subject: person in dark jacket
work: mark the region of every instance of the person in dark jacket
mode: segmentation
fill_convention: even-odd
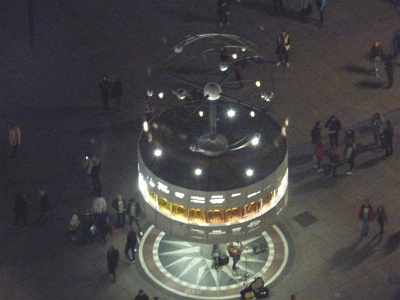
[[[134,230],[129,225],[128,229],[127,238],[125,248],[125,254],[128,258],[130,260],[134,262],[135,262],[135,251],[136,245],[140,243],[139,237],[138,236]],[[131,253],[131,255],[129,255],[129,250]]]
[[[222,26],[224,25],[222,24],[230,25],[230,23],[227,16],[229,11],[229,1],[227,0],[217,0],[217,12],[219,16],[219,25]]]
[[[322,140],[321,129],[321,122],[317,120],[314,126],[311,131],[311,139],[313,146]]]
[[[379,204],[377,207],[375,215],[375,219],[376,219],[379,225],[380,230],[379,232],[380,240],[381,240],[383,235],[384,229],[385,224],[388,223],[388,219],[383,204]]]
[[[379,67],[383,53],[383,48],[380,42],[376,41],[370,50],[370,59],[373,65],[373,70],[375,77],[379,78],[379,77],[378,70],[379,72]]]
[[[316,0],[316,5],[319,13],[320,19],[319,23],[317,24],[321,27],[323,26],[324,22],[324,17],[323,13],[325,9],[326,5],[326,0]]]
[[[398,53],[400,53],[400,30],[397,30],[397,31],[393,38],[392,43],[394,51],[394,59],[397,59]]]
[[[28,214],[28,208],[30,205],[26,198],[26,194],[24,193],[17,193],[15,197],[14,202],[14,206],[13,210],[15,215],[14,222],[14,226],[16,229],[19,225],[19,222],[22,217],[22,219],[25,227],[28,227],[28,222],[27,218]]]
[[[387,88],[391,88],[393,85],[395,69],[394,59],[393,55],[389,54],[386,61],[385,62],[385,69],[388,79],[388,84]]]
[[[100,179],[101,163],[100,159],[96,158],[95,158],[91,172],[91,181],[93,189],[93,194],[97,195],[101,195],[102,189],[102,187]]]
[[[347,170],[346,175],[353,175],[353,171],[355,166],[355,161],[354,163],[356,153],[355,134],[355,130],[350,127],[347,127],[346,130],[344,141],[345,148],[344,153],[348,163],[349,167],[348,172]]]
[[[394,130],[392,125],[390,121],[386,121],[386,127],[382,133],[384,144],[386,155],[387,156],[391,156],[393,153],[393,144],[392,142],[394,134]]]
[[[371,123],[372,131],[374,135],[374,145],[378,145],[378,141],[380,141],[381,147],[384,148],[384,143],[382,139],[382,135],[381,135],[383,131],[384,119],[381,113],[380,112],[376,112],[372,117],[371,119]]]
[[[330,147],[333,148],[338,148],[338,140],[339,132],[341,128],[341,122],[334,116],[336,115],[331,115],[331,116],[326,122],[324,127],[327,128],[328,128],[328,132],[330,141]]]
[[[149,298],[141,288],[138,293],[135,297],[134,300],[149,300]]]
[[[116,112],[120,112],[120,101],[123,94],[122,82],[121,81],[117,76],[113,76],[112,80],[111,81],[111,90],[110,95],[112,99],[116,99],[115,100],[116,107],[115,108]]]
[[[276,46],[277,44],[276,53],[278,55],[278,59],[277,66],[278,66],[282,63],[284,58],[286,65],[286,67],[289,67],[289,50],[291,45],[290,44],[290,38],[287,32],[283,30],[279,35],[276,40]]]
[[[110,248],[107,253],[107,264],[109,273],[113,275],[114,279],[115,282],[116,280],[116,270],[118,266],[119,258],[119,252],[117,248],[113,245],[111,245]]]
[[[101,100],[103,105],[103,109],[106,110],[110,109],[109,108],[110,89],[110,81],[107,75],[105,74],[103,74],[98,85],[98,87],[100,91]]]

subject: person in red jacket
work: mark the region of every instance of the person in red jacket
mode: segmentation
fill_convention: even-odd
[[[362,223],[362,233],[363,237],[368,235],[369,227],[369,223],[374,221],[375,217],[375,214],[373,208],[370,204],[368,198],[366,198],[364,202],[359,208],[357,214],[358,219],[360,219]]]
[[[316,163],[317,172],[322,172],[323,170],[321,163],[322,158],[325,156],[325,151],[324,146],[322,141],[320,139],[314,146],[314,159]]]

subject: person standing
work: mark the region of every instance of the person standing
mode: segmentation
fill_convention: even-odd
[[[113,245],[111,245],[110,248],[107,253],[107,260],[108,272],[113,275],[114,283],[116,280],[116,270],[118,266],[119,258],[119,252],[117,248]]]
[[[276,16],[277,15],[284,15],[283,4],[283,0],[273,0],[273,4]]]
[[[77,237],[77,233],[79,226],[80,223],[79,218],[77,214],[76,209],[73,209],[73,210],[70,222],[70,237],[72,242],[76,242],[78,240]]]
[[[14,124],[12,128],[9,131],[9,138],[11,149],[11,154],[10,158],[13,159],[18,158],[19,154],[19,148],[21,144],[21,131],[19,127],[15,124]]]
[[[317,120],[314,126],[311,131],[311,139],[313,146],[322,140],[321,129],[321,122]]]
[[[398,54],[400,51],[400,30],[397,30],[396,34],[394,35],[392,43],[394,51],[394,59],[397,59]]]
[[[102,187],[100,179],[101,163],[100,159],[96,158],[95,157],[94,161],[90,176],[91,176],[91,181],[93,189],[93,194],[96,195],[101,195],[102,191]]]
[[[146,96],[144,112],[145,112],[145,118],[147,122],[151,122],[150,121],[153,117],[155,110],[152,100],[152,94],[151,94],[148,92]]]
[[[324,146],[322,140],[318,141],[320,142],[315,143],[314,148],[314,156],[316,165],[314,166],[317,168],[317,172],[322,172],[323,170],[322,166],[321,165],[322,158],[325,156],[325,151]]]
[[[388,79],[388,84],[387,88],[392,88],[394,80],[395,67],[393,55],[391,54],[389,54],[385,62],[385,69]]]
[[[332,170],[332,177],[335,178],[336,176],[336,170],[338,166],[340,163],[340,159],[337,148],[331,148],[329,152],[329,164],[328,175]]]
[[[384,130],[382,134],[384,143],[385,153],[386,151],[386,156],[391,156],[393,153],[393,142],[394,130],[392,125],[390,121],[386,121],[386,127]]]
[[[14,228],[16,228],[19,226],[19,222],[22,217],[22,219],[25,227],[28,228],[28,207],[30,206],[30,202],[27,201],[25,193],[17,193],[15,197],[14,202],[14,206],[13,211],[15,215],[14,222]]]
[[[127,208],[127,212],[129,219],[129,226],[132,226],[133,222],[135,222],[138,228],[138,229],[140,236],[143,236],[143,232],[142,232],[139,220],[139,216],[140,217],[142,213],[142,209],[139,203],[133,198],[132,197],[129,201],[128,207]]]
[[[138,236],[131,226],[129,226],[127,236],[125,248],[125,254],[128,258],[130,261],[135,262],[135,251],[136,245],[140,244],[140,240]],[[129,255],[129,250],[131,253],[131,255]]]
[[[316,6],[318,10],[319,14],[320,20],[318,24],[321,28],[323,26],[324,22],[324,12],[326,5],[326,0],[316,0]]]
[[[140,289],[134,300],[149,300],[149,298],[142,289]]]
[[[328,128],[328,132],[330,141],[330,147],[333,148],[338,148],[338,138],[339,132],[341,128],[341,122],[334,116],[336,115],[331,115],[331,116],[326,122],[324,127],[327,128]]]
[[[370,59],[372,63],[373,67],[374,76],[378,78],[380,77],[378,73],[379,69],[379,67],[383,53],[383,48],[380,42],[376,41],[370,50]]]
[[[103,109],[106,110],[110,109],[109,108],[110,89],[110,81],[107,75],[105,74],[103,74],[98,85],[98,87],[100,91],[101,100],[103,105]]]
[[[92,137],[86,147],[85,150],[86,170],[88,175],[90,175],[93,167],[94,161],[97,156],[97,142],[95,138],[93,137]]]
[[[375,216],[373,208],[370,204],[369,200],[367,197],[364,202],[359,208],[357,213],[358,219],[360,219],[362,223],[362,233],[363,237],[368,235],[369,227],[370,222],[373,222]]]
[[[237,275],[237,271],[236,270],[238,269],[237,264],[239,261],[241,257],[242,249],[242,244],[239,242],[233,242],[230,246],[229,244],[228,251],[229,255],[232,257],[233,261],[232,270],[235,275]]]
[[[353,175],[353,171],[355,166],[354,158],[355,160],[355,151],[356,147],[355,140],[355,130],[347,126],[344,140],[345,150],[344,150],[347,161],[349,168],[347,172],[346,171],[346,175]]]
[[[123,92],[122,83],[118,76],[113,76],[112,80],[111,81],[111,90],[110,95],[112,100],[113,98],[115,101],[116,106],[115,109],[117,113],[120,112],[120,103]]]
[[[373,116],[371,120],[372,125],[372,129],[374,137],[374,145],[377,145],[379,139],[382,148],[384,147],[384,143],[382,139],[382,131],[384,123],[384,119],[380,112],[376,112]]]
[[[290,43],[290,38],[287,32],[283,30],[279,35],[276,40],[277,47],[276,50],[276,54],[278,55],[278,59],[277,66],[280,66],[284,59],[287,67],[289,67],[289,50],[291,46]]]
[[[222,24],[230,25],[230,22],[228,21],[228,17],[227,17],[229,9],[229,4],[228,0],[217,0],[217,11],[219,18],[219,25],[222,26],[224,25]]]
[[[116,211],[117,215],[117,227],[119,228],[123,228],[125,225],[125,204],[122,195],[117,195],[117,196],[113,201],[113,206]]]
[[[379,225],[380,230],[379,232],[380,240],[381,240],[383,235],[384,229],[385,224],[388,223],[388,219],[383,204],[379,204],[377,207],[375,215],[375,219],[376,219]]]
[[[97,195],[94,199],[92,205],[92,211],[94,218],[95,222],[97,220],[98,216],[107,211],[107,206],[105,198],[100,195]]]

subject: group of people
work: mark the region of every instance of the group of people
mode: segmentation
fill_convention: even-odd
[[[322,126],[320,121],[317,121],[311,131],[311,141],[314,146],[313,155],[313,160],[318,173],[325,171],[321,163],[322,159],[327,155],[329,158],[329,167],[327,171],[328,173],[332,173],[332,177],[336,177],[336,170],[342,161],[338,152],[339,144],[339,133],[342,128],[341,122],[335,115],[331,115],[324,125],[328,132],[330,146],[329,150],[325,150],[324,143],[322,137]],[[371,130],[374,136],[374,141],[372,145],[377,145],[379,142],[381,147],[385,150],[385,156],[388,157],[393,154],[393,139],[394,133],[393,126],[390,121],[384,122],[383,116],[378,111],[371,117]],[[355,130],[350,127],[346,127],[343,141],[345,160],[348,164],[349,167],[345,175],[353,175],[355,164],[354,160],[356,155],[356,149]]]
[[[367,236],[369,232],[369,228],[370,224],[376,220],[379,226],[379,240],[381,240],[383,235],[385,226],[388,222],[388,218],[383,204],[379,204],[375,211],[367,197],[358,209],[357,214],[357,218],[361,221],[362,227],[361,232],[362,236]]]

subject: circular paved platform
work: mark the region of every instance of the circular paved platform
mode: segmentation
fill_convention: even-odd
[[[238,276],[232,273],[232,260],[226,265],[220,267],[216,270],[212,268],[213,261],[200,255],[201,244],[186,242],[168,238],[165,233],[152,226],[145,232],[139,248],[139,260],[146,276],[157,285],[175,296],[197,299],[230,299],[237,298],[240,291],[256,277],[259,276],[263,278],[266,286],[272,284],[283,272],[288,266],[290,254],[287,238],[279,227],[275,225],[262,233],[262,235],[242,242],[245,249],[238,264],[239,269]],[[266,251],[258,254],[254,253],[252,246],[258,243],[266,245]]]

